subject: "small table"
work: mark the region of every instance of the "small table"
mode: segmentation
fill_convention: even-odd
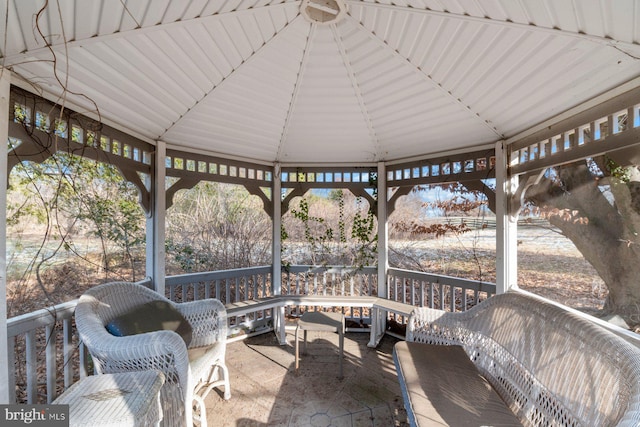
[[[162,412],[159,392],[165,380],[164,375],[158,371],[140,371],[123,373],[95,375],[86,377],[71,386],[52,403],[55,404],[69,404],[69,410],[70,426],[138,426],[145,427],[159,424],[162,418]]]
[[[339,378],[343,378],[343,360],[345,323],[343,315],[339,313],[321,312],[315,311],[313,312],[307,311],[301,317],[296,328],[295,337],[295,369],[297,374],[299,366],[299,347],[298,334],[299,330],[304,330],[304,350],[306,353],[307,337],[307,331],[316,331],[337,332],[339,336]]]

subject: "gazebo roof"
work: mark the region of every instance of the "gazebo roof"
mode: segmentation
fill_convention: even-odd
[[[512,137],[625,82],[630,87],[640,86],[640,3],[629,0],[551,0],[529,1],[497,0],[438,0],[362,1],[358,0],[250,1],[229,0],[151,1],[58,0],[39,12],[45,1],[10,0],[1,13],[4,39],[1,45],[3,64],[30,83],[12,81],[32,90],[34,84],[52,100],[62,96],[69,107],[98,116],[104,122],[148,141],[165,141],[168,147],[269,163],[364,163],[399,160],[432,153],[475,148]]]

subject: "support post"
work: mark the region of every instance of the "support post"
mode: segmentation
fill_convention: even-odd
[[[496,290],[498,294],[504,293],[511,289],[517,288],[517,214],[513,213],[511,199],[518,189],[518,178],[510,176],[509,169],[508,147],[502,140],[496,144],[496,229]]]
[[[15,367],[9,364],[8,347],[7,313],[6,270],[6,223],[8,175],[8,148],[7,144],[8,138],[8,124],[10,107],[10,79],[11,73],[6,69],[0,67],[0,141],[4,141],[0,145],[0,344],[0,390],[0,404],[9,404],[9,370]]]
[[[272,288],[272,293],[274,296],[281,295],[282,277],[282,261],[281,252],[282,246],[281,235],[282,217],[281,174],[281,167],[279,163],[275,163],[274,168],[272,191],[272,202],[273,206],[272,227],[272,278],[271,282]],[[278,306],[273,309],[274,318],[273,323],[274,331],[279,340],[281,345],[286,345],[285,319],[284,306]]]
[[[377,244],[378,256],[378,297],[383,298],[387,298],[387,292],[386,281],[388,266],[388,229],[387,206],[387,194],[386,171],[386,167],[383,162],[379,162],[377,170],[377,209],[378,231],[378,240]]]
[[[387,195],[386,166],[383,162],[379,162],[377,169],[377,208],[378,236],[377,249],[378,253],[377,282],[378,286],[377,295],[380,298],[387,298],[388,247],[388,229],[387,206]],[[371,326],[370,339],[368,346],[374,348],[382,337],[386,329],[387,311],[376,308],[371,309]]]
[[[166,173],[165,161],[166,157],[166,144],[159,140],[156,145],[149,185],[151,196],[151,211],[147,219],[146,230],[146,268],[147,276],[151,277],[153,288],[162,295],[165,295],[165,259],[166,193],[165,185]]]

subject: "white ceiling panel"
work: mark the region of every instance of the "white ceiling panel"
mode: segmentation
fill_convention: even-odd
[[[602,93],[640,77],[640,0],[332,0],[319,5],[326,13],[317,15],[300,8],[315,2],[263,0],[135,0],[107,2],[103,0],[59,0],[55,2],[10,0],[0,12],[1,50],[4,65],[55,99],[64,94],[66,100],[89,111],[96,110],[111,124],[151,140],[165,140],[170,146],[266,162],[356,163],[403,159],[482,145],[514,136]]]
[[[235,156],[254,158],[261,158],[265,152],[270,152],[270,157],[275,157],[280,143],[296,80],[296,74],[304,53],[305,41],[299,36],[300,32],[308,32],[309,24],[299,18],[295,23],[278,33],[269,43],[265,43],[257,52],[238,65],[237,71],[231,73],[177,122],[171,126],[161,139],[177,144],[184,140],[188,140],[197,131],[199,142],[194,145],[192,141],[185,143],[189,147],[223,152]]]

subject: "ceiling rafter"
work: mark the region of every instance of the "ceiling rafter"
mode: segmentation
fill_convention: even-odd
[[[408,59],[400,54],[397,50],[392,48],[386,41],[380,38],[350,14],[347,14],[348,19],[350,19],[358,29],[365,32],[371,40],[373,40],[392,54],[396,58],[400,60],[404,64],[409,67],[424,80],[437,89],[449,99],[468,113],[468,115],[488,129],[500,139],[504,138],[504,134],[490,124],[491,123],[479,115],[481,114],[474,111],[459,98],[450,91],[445,88]]]
[[[241,16],[247,14],[255,15],[258,12],[276,10],[295,6],[299,7],[301,0],[293,2],[286,2],[253,8],[227,12],[202,17],[198,17],[182,21],[177,21],[149,26],[118,32],[76,40],[71,40],[66,42],[66,49],[70,49],[77,46],[81,46],[85,47],[95,43],[105,42],[110,40],[129,37],[133,34],[143,34],[170,29],[174,27],[183,27],[187,25],[191,25],[195,22],[199,22],[204,25],[217,20],[225,19],[229,16]],[[48,54],[52,48],[65,47],[65,43],[61,42],[46,46],[40,47],[4,57],[4,62],[13,64],[27,61],[41,54]]]
[[[212,87],[210,91],[206,92],[200,99],[196,100],[194,104],[183,112],[177,120],[172,123],[158,138],[161,140],[167,133],[204,100],[206,99],[226,84],[229,80],[229,78],[242,68],[253,61],[269,44],[275,40],[277,40],[297,21],[301,18],[300,14],[288,23],[270,39],[265,41],[262,46],[252,53],[248,58],[244,60],[217,84]]]
[[[354,71],[349,60],[347,53],[341,38],[338,32],[335,24],[331,24],[331,28],[334,40],[338,48],[344,64],[349,76],[349,78],[365,121],[372,141],[376,148],[375,159],[377,162],[384,154],[381,149],[378,138],[373,125],[368,109],[364,101],[361,90]]]
[[[27,43],[24,37],[24,31],[21,20],[17,20],[17,28],[12,29],[14,33],[16,32],[20,34],[21,45],[26,49],[27,47]],[[9,37],[10,33],[9,28],[7,28],[6,24],[6,20],[8,20],[8,16],[11,12],[9,9],[9,5],[7,2],[6,9],[2,12],[4,12],[2,18],[5,22],[3,25],[5,32],[5,37]],[[5,50],[7,46],[7,40],[5,40],[3,44],[0,45],[0,57],[4,58],[5,54]],[[13,10],[13,14],[18,15],[17,6],[15,2],[12,2]]]
[[[291,99],[283,127],[282,134],[278,146],[275,159],[278,162],[282,161],[282,154],[289,129],[290,128],[291,118],[296,105],[301,82],[305,73],[309,57],[310,45],[317,27],[317,24],[310,24],[310,29],[307,37],[299,70],[291,97]],[[300,14],[297,19],[303,19]]]
[[[553,28],[543,27],[532,24],[526,24],[505,20],[499,20],[488,17],[481,17],[434,10],[430,9],[420,9],[408,6],[402,6],[378,3],[363,2],[356,0],[345,0],[349,5],[382,9],[397,11],[395,12],[403,11],[415,14],[416,13],[439,17],[493,25],[498,25],[502,27],[512,28],[529,31],[546,33],[556,35],[561,34],[569,37],[573,37],[607,46],[616,48],[627,55],[631,55],[625,48],[630,49],[636,53],[640,52],[640,44],[617,40],[604,36],[600,36],[578,32],[569,31],[558,28]]]

